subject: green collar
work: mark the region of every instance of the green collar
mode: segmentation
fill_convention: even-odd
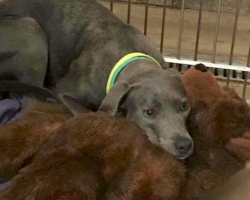
[[[142,59],[148,59],[152,60],[158,64],[161,68],[161,66],[158,61],[157,61],[152,57],[143,53],[134,52],[126,55],[117,62],[116,64],[113,68],[109,76],[106,88],[106,93],[107,95],[109,91],[112,86],[114,85],[117,78],[119,74],[126,66],[134,61]]]

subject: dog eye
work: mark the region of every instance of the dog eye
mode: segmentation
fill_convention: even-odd
[[[156,114],[155,110],[151,109],[147,109],[149,110],[145,110],[144,113],[145,116],[151,118]]]
[[[181,111],[186,111],[189,107],[189,102],[186,101],[182,103],[181,107]]]

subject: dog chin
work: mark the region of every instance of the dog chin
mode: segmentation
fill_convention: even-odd
[[[174,155],[175,158],[179,160],[183,160],[191,156],[193,152],[194,151],[190,151],[190,152],[184,155],[180,155],[180,154],[178,155]]]
[[[189,157],[190,156],[181,156],[179,157],[175,157],[179,160],[183,160]]]

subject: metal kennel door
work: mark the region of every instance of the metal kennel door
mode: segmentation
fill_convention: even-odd
[[[162,53],[167,63],[172,67],[177,67],[181,72],[190,66],[200,63],[205,64],[220,80],[224,80],[226,85],[236,82],[242,86],[242,95],[245,99],[249,83],[248,78],[250,70],[250,41],[249,37],[250,15],[247,11],[242,12],[246,7],[247,0],[234,0],[233,8],[225,11],[226,6],[230,0],[211,0],[210,3],[213,2],[212,10],[208,8],[209,1],[205,0],[194,0],[194,9],[189,5],[192,0],[101,0],[101,2],[125,22],[136,27],[140,27],[141,31],[150,39],[154,40],[156,45]],[[188,37],[192,38],[192,43],[185,51],[185,43],[189,40],[184,30],[191,30]],[[174,33],[166,35],[166,32],[172,32],[173,28],[173,23],[171,27],[171,21],[175,21],[174,25],[175,29]],[[172,49],[167,47],[173,40],[176,41]],[[158,32],[149,36],[149,32],[156,28]],[[221,47],[225,52],[220,53],[220,48],[218,52],[218,47],[222,43]],[[240,48],[237,47],[237,35],[240,44]],[[207,36],[205,31],[210,32]],[[249,19],[249,26],[246,20]],[[250,2],[248,5],[250,10]],[[206,53],[202,53],[203,49]],[[235,54],[235,49],[238,51]]]

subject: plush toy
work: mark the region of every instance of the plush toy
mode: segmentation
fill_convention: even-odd
[[[232,175],[245,167],[247,161],[250,160],[250,109],[246,102],[238,96],[236,92],[232,89],[227,89],[220,87],[214,76],[208,71],[204,65],[200,64],[189,69],[184,73],[182,79],[189,97],[191,106],[193,108],[193,112],[187,124],[190,132],[194,140],[195,146],[194,154],[186,160],[186,164],[187,172],[186,176],[187,180],[182,189],[179,199],[195,199],[199,197],[228,180]]]

